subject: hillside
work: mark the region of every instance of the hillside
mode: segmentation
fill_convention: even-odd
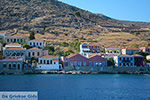
[[[46,32],[42,34],[37,33],[36,36],[37,38],[45,40],[50,44],[55,41],[59,44],[60,43],[64,41],[68,42],[72,42],[76,39],[79,39],[81,43],[82,42],[96,42],[102,45],[107,46],[114,45],[118,46],[123,47],[129,46],[135,43],[139,44],[139,46],[142,46],[149,42],[150,38],[150,23],[142,22],[138,22],[122,21],[111,18],[106,16],[102,14],[95,14],[64,3],[57,0],[1,0],[0,5],[0,30],[7,30],[12,31],[11,28],[12,29],[16,28],[20,29],[24,26],[26,26],[30,29],[35,28],[48,28],[50,29]],[[20,30],[19,29],[18,34],[28,34],[30,30],[26,32]],[[80,39],[82,36],[85,38],[84,40]],[[78,10],[80,14],[75,14]],[[132,34],[128,34],[130,30]],[[68,35],[66,36],[63,34],[67,33]],[[137,35],[136,32],[140,32]]]

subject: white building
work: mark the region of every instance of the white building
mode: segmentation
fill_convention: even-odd
[[[106,54],[103,56],[101,56],[107,59],[108,60],[111,58],[115,59],[114,58],[114,56],[118,56],[114,54]]]
[[[62,65],[60,64],[59,63],[59,58],[51,55],[47,55],[45,56],[41,56],[43,57],[39,58],[39,62],[37,63],[37,67],[40,69],[53,69],[57,70],[62,69]]]
[[[80,54],[81,54],[86,57],[88,56],[86,55],[90,53],[93,54],[100,54],[101,53],[100,49],[100,45],[96,43],[89,43],[91,44],[87,43],[83,43],[81,44],[80,45]]]
[[[21,59],[25,60],[26,58],[26,48],[23,48],[20,44],[16,43],[11,43],[7,45],[3,48],[3,58],[12,58]]]
[[[107,54],[111,54],[120,55],[121,53],[121,49],[117,47],[112,46],[110,47],[105,48],[105,53]]]
[[[38,47],[36,48],[41,47],[39,48],[44,49],[44,42],[42,40],[32,39],[34,40],[29,40],[28,43],[29,46],[34,47]]]

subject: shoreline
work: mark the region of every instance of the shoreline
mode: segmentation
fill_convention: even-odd
[[[150,75],[150,72],[124,72],[126,71],[122,72],[114,72],[116,73],[110,72],[97,72],[83,71],[77,71],[73,70],[75,71],[51,71],[43,72],[29,73],[31,72],[27,73],[11,73],[3,72],[5,73],[0,73],[0,75],[31,75],[46,74],[61,74],[68,75],[68,74],[72,75],[70,74],[75,75],[90,74],[88,75],[92,74],[90,75],[94,74],[98,74],[96,75],[101,74],[123,74],[138,75],[143,75],[141,74],[145,75],[144,74]]]

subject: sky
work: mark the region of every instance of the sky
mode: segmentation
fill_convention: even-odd
[[[112,18],[118,19],[120,20],[135,21],[150,22],[150,0],[58,0],[61,1],[70,5],[72,5],[78,7],[82,9],[87,10],[93,13],[100,13]]]

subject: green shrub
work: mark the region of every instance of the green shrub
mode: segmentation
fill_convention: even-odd
[[[77,11],[73,14],[76,15],[74,16],[81,17],[81,15],[79,11]]]

